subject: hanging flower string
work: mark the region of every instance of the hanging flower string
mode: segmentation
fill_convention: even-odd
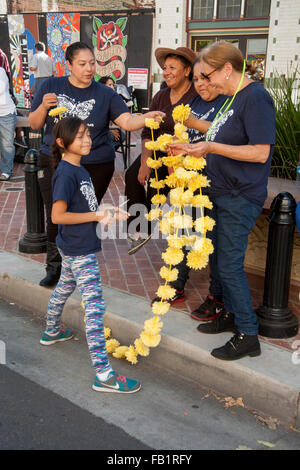
[[[174,136],[165,133],[154,140],[153,130],[158,129],[159,125],[154,119],[145,119],[145,125],[151,129],[152,141],[146,142],[145,147],[153,152],[153,158],[147,158],[147,166],[155,170],[155,178],[150,178],[150,185],[157,190],[157,194],[152,197],[151,201],[156,207],[146,215],[147,221],[159,220],[159,230],[167,237],[168,246],[161,256],[167,266],[162,266],[159,273],[161,278],[165,281],[163,285],[160,285],[156,293],[159,300],[152,304],[153,317],[144,322],[144,329],[133,345],[123,346],[115,339],[111,337],[111,330],[105,327],[105,333],[107,352],[118,358],[125,358],[134,365],[138,362],[137,356],[149,356],[150,348],[158,346],[161,340],[161,332],[163,325],[160,317],[167,313],[171,305],[169,301],[176,293],[175,289],[168,284],[178,279],[178,271],[176,267],[184,258],[183,247],[188,247],[187,264],[191,269],[201,269],[207,266],[210,254],[214,252],[211,240],[206,237],[206,232],[213,229],[215,223],[213,219],[204,215],[204,208],[212,209],[212,204],[207,196],[202,195],[201,188],[209,186],[209,179],[200,173],[206,165],[205,159],[188,155],[166,156],[161,158],[157,157],[156,151],[165,152],[168,144],[176,142],[188,142],[187,128],[183,124],[187,119],[190,113],[190,106],[181,105],[174,108],[172,116],[176,123],[174,129]],[[158,190],[163,189],[166,185],[171,188],[169,195],[172,209],[164,214],[160,208],[166,201],[166,196],[160,194]],[[184,210],[185,204],[200,208],[201,216],[194,221]],[[157,171],[163,164],[174,170],[163,180],[159,180]],[[189,231],[194,229],[196,233],[190,235]],[[194,195],[195,190],[199,190],[200,194]],[[177,234],[184,232],[181,236]]]

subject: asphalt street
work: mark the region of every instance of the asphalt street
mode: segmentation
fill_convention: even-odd
[[[300,432],[272,420],[272,427],[262,422],[260,414],[241,406],[226,406],[226,399],[204,389],[194,382],[184,380],[180,377],[151,365],[151,356],[141,360],[137,366],[112,358],[111,363],[117,371],[141,381],[143,390],[133,395],[106,394],[94,392],[91,387],[94,378],[85,338],[78,335],[74,340],[48,347],[40,346],[39,341],[45,323],[34,314],[19,310],[17,306],[0,301],[0,367],[0,449],[59,449],[132,450],[139,452],[146,450],[229,450],[241,449],[282,450],[300,450]]]

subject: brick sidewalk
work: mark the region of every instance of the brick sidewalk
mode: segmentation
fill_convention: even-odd
[[[103,249],[99,257],[103,284],[109,287],[116,288],[145,298],[149,301],[155,297],[155,293],[161,281],[158,271],[163,264],[161,254],[167,243],[163,240],[151,240],[133,256],[128,255],[128,242],[124,239],[105,239],[102,244]],[[26,231],[26,211],[23,164],[15,164],[13,178],[7,182],[0,182],[0,249],[10,252],[17,253],[41,263],[45,263],[45,254],[27,255],[18,252],[18,242]],[[191,271],[189,280],[185,290],[187,298],[185,302],[178,304],[175,308],[187,315],[202,303],[208,292],[209,281],[208,276],[208,269],[201,271]],[[117,154],[115,175],[104,198],[103,202],[117,204],[119,203],[119,197],[124,197],[124,170],[121,156]],[[291,346],[295,339],[300,339],[300,332],[297,337],[277,340],[262,338],[263,340],[292,351]],[[251,289],[254,309],[262,304],[263,292],[255,289]],[[293,304],[292,311],[300,317],[300,311]],[[197,321],[191,322],[191,327],[196,327]]]

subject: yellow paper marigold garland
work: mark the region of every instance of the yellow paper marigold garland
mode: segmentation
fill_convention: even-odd
[[[159,230],[167,236],[168,246],[161,256],[167,266],[161,266],[160,273],[161,278],[165,280],[165,284],[160,286],[156,293],[159,299],[152,303],[153,317],[144,322],[144,328],[139,337],[134,340],[133,345],[125,346],[120,345],[119,341],[111,337],[111,330],[105,327],[105,339],[108,353],[112,353],[115,358],[124,358],[132,364],[137,364],[138,356],[147,357],[150,353],[150,348],[158,346],[161,340],[161,331],[164,323],[159,318],[168,312],[171,304],[167,301],[172,298],[177,291],[167,283],[176,281],[179,271],[174,267],[183,260],[184,254],[182,250],[184,246],[190,249],[187,255],[187,265],[192,269],[202,269],[208,265],[209,256],[213,251],[212,241],[206,237],[206,232],[212,230],[215,224],[214,220],[204,214],[204,208],[212,210],[212,204],[207,196],[202,194],[201,189],[210,185],[207,177],[198,173],[206,166],[205,158],[197,158],[192,155],[165,156],[157,159],[156,151],[166,151],[166,146],[174,141],[187,142],[187,129],[184,125],[190,114],[190,106],[179,105],[173,111],[172,116],[175,122],[174,135],[164,134],[154,141],[153,130],[158,129],[159,125],[154,119],[145,119],[145,125],[151,129],[152,141],[146,142],[146,147],[153,152],[153,158],[147,158],[147,164],[155,173],[155,178],[150,179],[150,186],[158,191],[151,201],[156,206],[145,217],[150,221],[159,219]],[[159,208],[166,202],[166,196],[159,194],[159,190],[167,186],[171,188],[170,195],[170,202],[175,209],[165,213]],[[191,216],[187,215],[184,208],[187,204],[201,209],[201,216],[194,221]],[[158,179],[157,169],[164,165],[175,170],[162,181]],[[201,236],[188,232],[194,228]],[[196,190],[201,192],[197,195],[193,195]]]

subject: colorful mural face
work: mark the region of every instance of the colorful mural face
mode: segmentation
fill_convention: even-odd
[[[8,23],[12,71],[11,69],[14,94],[18,101],[17,107],[25,108],[30,108],[30,102],[29,98],[30,92],[29,67],[28,60],[27,35],[25,33],[25,29],[23,15],[8,15]]]
[[[93,17],[93,28],[94,32],[92,40],[94,48],[94,52],[96,60],[96,70],[95,79],[97,80],[104,76],[111,76],[114,81],[121,80],[125,73],[125,62],[127,55],[126,44],[127,46],[127,35],[124,34],[126,28],[128,17],[120,18],[116,21],[111,21],[107,23],[103,23],[98,17]]]
[[[65,49],[72,43],[80,40],[80,13],[48,13],[46,17],[48,53],[54,62],[57,76],[61,76],[68,75],[69,73],[65,59]]]

